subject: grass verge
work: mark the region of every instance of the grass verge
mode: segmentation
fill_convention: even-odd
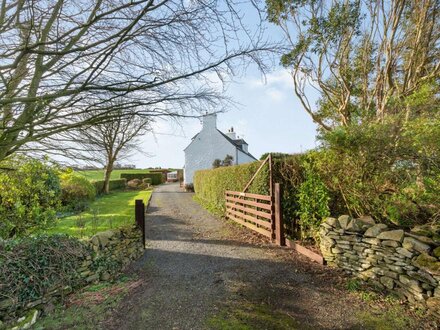
[[[111,193],[97,198],[90,206],[89,210],[81,213],[77,215],[73,215],[58,219],[56,225],[45,231],[50,234],[59,233],[63,233],[78,237],[87,237],[96,234],[97,232],[128,225],[135,223],[134,216],[135,212],[134,207],[136,199],[141,199],[147,202],[153,192],[144,190],[142,191],[120,191]]]
[[[418,308],[411,308],[397,296],[390,294],[385,294],[364,282],[358,279],[353,278],[348,280],[346,284],[347,290],[362,301],[368,305],[368,309],[356,312],[356,317],[359,323],[361,329],[401,330],[412,329],[419,329],[419,324],[423,323],[425,327],[420,327],[420,329],[435,329],[427,321],[429,317],[425,310]]]

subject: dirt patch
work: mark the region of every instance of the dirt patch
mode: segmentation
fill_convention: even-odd
[[[81,293],[69,296],[66,302],[66,307],[72,307],[76,306],[81,307],[86,307],[92,305],[96,305],[100,304],[104,302],[111,296],[116,296],[133,292],[133,290],[141,285],[143,281],[141,279],[136,281],[123,282],[118,285],[118,284],[111,285],[107,283],[103,283],[89,287],[87,290]]]

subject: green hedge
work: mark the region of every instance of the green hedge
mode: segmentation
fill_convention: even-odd
[[[120,178],[129,181],[136,179],[142,180],[146,178],[151,178],[153,186],[154,185],[158,185],[162,183],[163,183],[163,177],[162,173],[121,173]]]
[[[405,120],[397,116],[388,118],[379,124],[375,122],[338,128],[321,136],[322,146],[303,155],[287,156],[281,154],[273,157],[273,167],[274,181],[282,184],[283,194],[283,213],[286,225],[296,229],[295,222],[308,232],[318,228],[322,217],[329,213],[333,215],[348,214],[354,217],[370,215],[378,222],[408,228],[438,221],[440,212],[440,117],[440,111]],[[196,197],[203,205],[217,213],[224,213],[224,190],[241,191],[258,167],[260,162],[255,163],[196,172],[194,182]],[[258,176],[256,186],[250,188],[257,193],[266,193],[262,183],[267,181],[266,174]]]
[[[261,162],[254,162],[237,166],[223,167],[210,170],[206,170],[196,171],[194,178],[194,189],[196,194],[196,198],[206,207],[215,213],[219,214],[223,214],[225,209],[225,190],[241,191],[246,185],[260,166]],[[253,182],[248,191],[253,193],[266,194],[269,192],[269,184],[268,186],[269,171],[266,165]]]
[[[151,186],[152,182],[152,179],[150,178],[144,178],[143,180],[142,178],[142,183],[145,184],[150,184]]]
[[[109,181],[109,189],[110,191],[117,190],[125,189],[126,188],[127,180],[125,179],[115,179]],[[97,192],[100,193],[103,191],[104,187],[104,180],[100,180],[98,181],[94,181],[92,182]]]

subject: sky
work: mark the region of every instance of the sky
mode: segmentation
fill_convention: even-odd
[[[227,84],[227,88],[224,92],[238,105],[217,116],[217,128],[225,132],[232,126],[239,137],[245,139],[249,146],[249,152],[257,158],[267,152],[274,152],[295,153],[304,151],[315,147],[316,126],[308,115],[303,109],[293,90],[293,81],[287,70],[276,64],[264,78],[256,67],[251,67],[240,77],[234,77],[234,81]],[[174,121],[158,120],[154,127],[154,132],[141,137],[142,149],[147,154],[137,154],[122,163],[135,164],[137,168],[156,167],[182,168],[184,164],[184,149],[191,142],[191,138],[201,130],[201,119],[193,118],[191,119],[182,119],[178,122]],[[268,39],[275,41],[283,39],[282,33],[276,26],[268,25],[266,31]],[[249,26],[256,23],[256,19],[250,16],[245,18]],[[250,13],[244,8],[243,12]]]

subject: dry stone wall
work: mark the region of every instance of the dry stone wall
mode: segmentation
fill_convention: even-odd
[[[31,324],[34,317],[44,310],[48,304],[60,299],[63,296],[75,290],[88,284],[97,282],[101,280],[109,280],[119,273],[132,261],[143,255],[144,249],[144,245],[142,233],[136,226],[127,228],[114,229],[100,232],[82,243],[88,247],[81,254],[78,259],[78,264],[76,268],[72,270],[79,279],[77,287],[73,288],[65,283],[60,283],[46,292],[41,296],[34,300],[25,302],[25,305],[21,302],[16,301],[14,297],[2,300],[0,298],[0,329],[4,322],[11,324],[15,323],[15,327],[19,328],[23,328],[22,323]],[[22,316],[16,320],[17,316]]]
[[[376,224],[371,217],[365,217],[354,219],[346,215],[337,218],[327,218],[322,224],[320,230],[320,247],[323,255],[328,265],[339,267],[360,278],[384,289],[390,290],[407,299],[410,303],[426,307],[440,316],[440,237],[436,231],[425,228],[416,228],[411,232],[407,232],[401,229],[392,229],[384,224]]]

